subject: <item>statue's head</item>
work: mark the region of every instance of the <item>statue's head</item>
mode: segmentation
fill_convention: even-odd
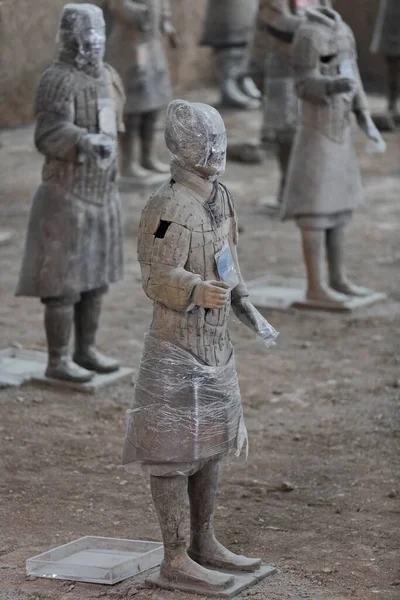
[[[182,100],[174,100],[168,105],[167,113],[165,135],[166,144],[176,161],[183,167],[192,171],[196,171],[202,177],[212,179],[224,172],[226,164],[226,156],[227,140],[225,126],[222,118],[216,109],[206,104],[189,102]]]
[[[102,62],[104,57],[106,37],[105,36],[105,24],[102,10],[98,7],[92,4],[81,4],[69,3],[64,6],[61,15],[58,33],[58,41],[60,45],[60,50],[72,54],[77,67],[82,68],[87,65],[96,65]]]

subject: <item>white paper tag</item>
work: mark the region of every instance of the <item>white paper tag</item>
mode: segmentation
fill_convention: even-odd
[[[233,259],[232,254],[230,247],[227,242],[222,249],[217,253],[215,255],[215,259],[219,276],[223,281],[229,285],[232,289],[238,285],[239,281],[238,275],[236,269]]]
[[[350,59],[346,59],[344,60],[343,60],[339,67],[339,71],[341,76],[354,79],[355,75],[354,62]]]
[[[149,63],[150,53],[149,48],[149,44],[147,43],[141,43],[137,48],[137,64],[140,69],[147,69]]]
[[[100,132],[115,138],[117,135],[117,119],[116,115],[115,104],[112,99],[99,99],[98,104],[98,112],[99,126]]]

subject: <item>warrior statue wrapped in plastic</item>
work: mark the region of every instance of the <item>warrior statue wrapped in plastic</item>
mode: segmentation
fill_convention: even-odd
[[[118,362],[99,353],[95,346],[95,337],[100,317],[102,297],[110,284],[123,278],[123,238],[117,180],[117,134],[123,127],[122,119],[124,99],[122,84],[115,70],[103,62],[105,47],[105,25],[101,9],[91,4],[66,4],[62,11],[58,37],[60,46],[58,58],[42,77],[37,93],[35,143],[37,148],[45,157],[41,184],[33,199],[24,254],[16,295],[40,297],[45,306],[45,325],[48,355],[47,377],[83,383],[91,379],[95,372],[106,373],[118,370]],[[71,362],[68,349],[73,322],[75,326],[75,351]]]
[[[165,137],[167,145],[172,154],[171,177],[150,199],[143,211],[139,227],[138,252],[144,291],[154,302],[153,321],[146,339],[128,425],[122,463],[129,472],[139,463],[151,477],[151,489],[162,532],[165,554],[160,573],[161,579],[177,588],[194,585],[199,592],[219,591],[232,584],[232,577],[209,569],[255,571],[261,561],[233,554],[221,545],[214,536],[213,520],[221,459],[230,454],[239,454],[247,440],[232,346],[226,325],[231,305],[237,317],[270,346],[278,334],[251,304],[240,271],[237,254],[237,219],[230,192],[217,180],[225,167],[227,142],[224,123],[218,112],[211,106],[177,100],[168,106]],[[190,547],[187,551],[184,533],[185,500],[189,492],[191,527]]]
[[[169,172],[169,165],[163,163],[156,158],[155,147],[156,125],[161,110],[167,106],[172,96],[166,53],[164,46],[165,37],[174,48],[177,43],[176,33],[171,20],[170,0],[108,0],[107,6],[112,24],[107,44],[106,60],[119,72],[124,85],[127,97],[124,114],[125,131],[121,136],[121,175],[137,183],[151,183],[155,180],[163,180],[162,174]]]
[[[296,89],[301,102],[301,119],[294,143],[283,201],[283,218],[294,218],[301,231],[308,282],[307,299],[329,307],[340,307],[347,303],[350,296],[368,296],[372,291],[355,285],[347,278],[344,267],[344,230],[354,211],[363,201],[363,191],[358,161],[352,139],[352,115],[354,114],[359,126],[376,146],[384,148],[385,144],[372,120],[358,70],[356,48],[353,33],[336,11],[328,8],[307,9],[305,22],[298,28],[292,48],[292,58],[296,81]],[[329,282],[325,280],[325,256],[328,262]]]

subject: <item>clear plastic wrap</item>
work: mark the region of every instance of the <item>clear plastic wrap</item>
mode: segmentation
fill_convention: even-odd
[[[165,135],[166,144],[175,159],[180,165],[189,170],[198,170],[202,168],[208,168],[213,176],[224,172],[226,164],[227,137],[223,119],[216,109],[208,105],[200,103],[192,103],[179,99],[171,102],[168,107],[167,112]]]
[[[105,31],[105,24],[103,12],[100,8],[92,4],[86,3],[81,4],[71,3],[67,3],[63,8],[61,15],[59,28],[57,36],[57,41],[61,52],[67,53],[74,52],[76,64],[81,67],[89,63],[103,60],[105,51],[105,44],[106,40]]]
[[[239,455],[243,447],[247,445],[247,433],[243,417],[240,393],[233,354],[227,365],[213,367],[202,363],[194,356],[182,348],[147,334],[134,396],[133,407],[127,413],[128,423],[122,463],[129,472],[139,465],[148,470],[155,469],[157,473],[166,475],[177,470],[182,466],[232,454]]]

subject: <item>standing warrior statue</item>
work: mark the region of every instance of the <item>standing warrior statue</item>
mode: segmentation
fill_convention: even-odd
[[[376,24],[371,47],[371,52],[382,54],[385,58],[387,70],[388,96],[388,113],[385,118],[373,116],[381,130],[393,130],[396,124],[400,124],[400,114],[397,106],[400,90],[400,4],[399,0],[381,0]]]
[[[108,10],[113,23],[110,36],[107,43],[107,59],[121,75],[127,96],[124,118],[126,130],[121,136],[121,174],[138,182],[154,179],[156,174],[169,172],[169,166],[159,161],[155,155],[155,140],[156,126],[160,110],[164,108],[171,99],[171,87],[163,36],[167,37],[173,47],[177,46],[175,30],[171,22],[170,0],[108,0]]]
[[[239,108],[248,109],[259,108],[261,93],[248,75],[248,49],[255,25],[255,21],[258,4],[258,0],[208,0],[201,44],[212,47],[216,57],[222,100],[222,104]]]
[[[266,58],[263,105],[263,122],[261,136],[261,143],[273,141],[275,148],[276,156],[281,173],[281,178],[278,196],[278,203],[282,200],[293,141],[298,124],[299,114],[299,109],[290,57],[292,43],[297,29],[305,18],[305,9],[310,7],[331,6],[331,0],[266,0],[260,4],[262,9],[258,18],[264,25],[264,30],[268,40],[268,48]]]
[[[45,326],[48,349],[47,377],[78,382],[91,380],[95,372],[108,373],[118,369],[118,363],[97,351],[94,344],[100,316],[102,297],[110,283],[121,280],[123,267],[123,241],[117,179],[117,132],[122,129],[124,94],[120,80],[114,69],[103,62],[105,46],[105,28],[102,10],[91,4],[66,4],[62,10],[59,32],[60,49],[58,58],[42,77],[37,94],[35,142],[37,148],[45,157],[41,184],[33,200],[18,287],[17,295],[40,297],[45,307]],[[73,321],[75,325],[75,350],[72,363],[69,357],[68,348]]]
[[[260,560],[235,555],[220,544],[214,536],[213,522],[221,459],[231,453],[239,454],[247,438],[232,347],[227,328],[227,322],[231,304],[237,317],[269,345],[278,334],[249,302],[247,289],[241,276],[236,250],[237,238],[236,214],[230,193],[217,179],[225,168],[227,142],[224,124],[218,112],[211,106],[177,100],[169,105],[166,124],[166,143],[173,156],[170,180],[152,196],[143,211],[139,228],[138,251],[144,291],[155,303],[150,332],[146,338],[125,444],[123,462],[128,471],[139,462],[151,476],[151,489],[162,532],[165,552],[159,582],[161,586],[179,589],[195,586],[199,594],[222,590],[233,582],[233,577],[206,568],[225,570],[254,571],[260,566]],[[190,500],[191,530],[190,548],[186,549],[184,526],[187,492]]]
[[[348,301],[348,296],[367,296],[371,291],[353,284],[346,277],[343,258],[344,229],[353,212],[363,201],[363,192],[358,162],[352,140],[352,125],[351,114],[355,114],[358,124],[370,140],[381,145],[383,141],[372,120],[358,70],[355,40],[352,32],[337,12],[327,8],[308,9],[306,21],[298,27],[292,50],[297,93],[301,101],[301,122],[295,139],[283,202],[283,217],[295,219],[302,233],[303,250],[307,271],[308,282],[307,299],[331,306],[341,306]],[[326,283],[324,271],[325,249],[329,268],[329,284]]]

